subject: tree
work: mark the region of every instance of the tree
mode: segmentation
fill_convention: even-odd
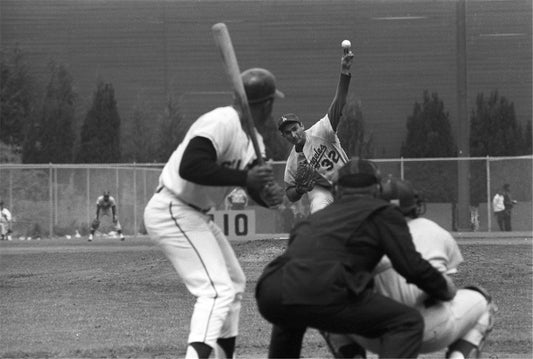
[[[123,130],[125,136],[123,138],[122,160],[126,162],[131,162],[142,163],[154,161],[156,145],[154,137],[155,128],[153,120],[155,116],[149,112],[149,107],[146,102],[138,98],[131,118],[125,124]]]
[[[172,153],[183,139],[191,123],[187,122],[182,114],[179,104],[171,94],[167,99],[165,106],[159,117],[159,129],[158,144],[155,159],[158,162],[166,162]]]
[[[412,115],[407,118],[407,133],[406,140],[402,145],[401,152],[401,156],[406,157],[418,158],[425,157],[452,157],[456,155],[456,151],[449,118],[449,113],[444,110],[444,102],[439,98],[437,93],[432,93],[431,97],[426,89],[423,94],[423,104],[415,103]]]
[[[5,144],[19,148],[23,143],[25,130],[31,119],[33,109],[35,105],[35,84],[25,60],[23,52],[17,47],[12,50],[6,51],[2,51],[1,55],[0,70],[0,141],[4,142]]]
[[[487,99],[482,92],[478,94],[476,100],[476,108],[471,112],[470,149],[472,156],[514,156],[532,153],[528,149],[528,140],[531,144],[531,132],[527,133],[525,138],[524,136],[521,125],[517,122],[513,103],[509,101],[503,96],[499,96],[498,91],[493,91]]]
[[[358,156],[368,158],[372,158],[374,154],[373,135],[367,133],[365,124],[361,108],[360,102],[355,100],[353,97],[350,97],[347,102],[343,110],[343,116],[339,124],[337,132],[341,145],[349,157]]]
[[[401,157],[412,158],[441,157],[454,157],[456,153],[449,117],[449,113],[445,111],[443,101],[439,98],[437,93],[430,94],[426,89],[423,93],[423,103],[414,103],[413,114],[408,117],[406,139],[402,145],[401,152]],[[455,161],[448,162],[410,162],[406,165],[405,172],[406,178],[412,181],[415,187],[421,190],[428,200],[435,202],[454,202],[456,198],[456,187],[454,181],[449,181],[457,172],[457,166]]]
[[[114,93],[113,85],[98,81],[96,92],[94,93],[92,106],[89,110],[82,125],[80,147],[76,157],[76,161],[82,163],[116,163],[121,160],[120,143],[120,117],[118,111]]]
[[[476,108],[471,112],[470,123],[470,148],[471,156],[475,157],[496,156],[517,156],[531,153],[531,122],[529,121],[526,127],[526,134],[524,135],[521,125],[517,122],[513,103],[498,94],[498,91],[494,91],[486,98],[482,92],[478,94],[476,100]],[[487,186],[486,171],[484,161],[477,161],[472,163],[471,168],[471,179],[470,184],[471,202],[475,205],[486,200]]]
[[[64,66],[53,62],[49,64],[50,75],[50,79],[47,85],[41,113],[35,117],[35,121],[28,130],[28,135],[24,144],[23,155],[23,161],[26,163],[68,163],[72,162],[73,152],[73,146],[75,139],[75,134],[73,128],[75,117],[75,103],[77,97],[73,89],[73,78]]]

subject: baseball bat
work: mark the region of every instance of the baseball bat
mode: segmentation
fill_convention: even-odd
[[[237,105],[239,108],[241,116],[241,122],[251,139],[257,159],[259,165],[265,164],[261,153],[257,138],[255,135],[255,127],[242,80],[241,74],[233,46],[227,26],[223,23],[217,23],[212,26],[212,31],[215,43],[222,57],[224,68],[229,79],[235,95]]]

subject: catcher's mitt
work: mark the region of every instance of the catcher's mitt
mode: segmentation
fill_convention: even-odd
[[[304,158],[298,162],[296,174],[295,179],[296,191],[301,194],[308,192],[312,190],[316,182],[316,171],[313,166],[311,166]]]

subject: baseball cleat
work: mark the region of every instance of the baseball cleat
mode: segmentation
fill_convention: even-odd
[[[120,238],[121,241],[124,241],[125,239],[124,235],[123,237],[122,235]]]
[[[93,236],[91,233],[88,238],[88,240],[89,242],[93,240]]]

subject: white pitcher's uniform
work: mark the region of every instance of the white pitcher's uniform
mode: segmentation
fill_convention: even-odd
[[[489,316],[489,306],[485,297],[477,291],[466,289],[459,289],[455,297],[450,301],[437,303],[426,308],[424,304],[427,295],[417,287],[409,283],[393,269],[388,258],[384,257],[376,268],[375,285],[375,290],[402,303],[418,309],[424,318],[425,328],[422,346],[420,352],[425,353],[438,351],[446,348],[455,341],[461,338],[478,345],[488,324]],[[409,228],[417,251],[436,268],[443,273],[452,274],[457,272],[457,267],[463,260],[459,247],[450,233],[434,222],[424,218],[416,218],[408,221]],[[357,342],[373,352],[377,352],[379,345],[379,339],[369,339],[353,335]]]
[[[242,128],[238,113],[233,107],[228,106],[215,109],[203,115],[191,126],[184,139],[171,156],[160,176],[158,189],[147,205],[144,214],[145,225],[150,237],[159,244],[191,293],[197,298],[192,315],[190,333],[187,343],[202,342],[214,348],[218,338],[236,337],[238,333],[238,321],[242,298],[245,288],[245,275],[229,242],[219,227],[214,223],[206,212],[215,204],[212,195],[218,191],[222,199],[228,187],[203,186],[183,179],[179,174],[179,168],[185,149],[193,137],[204,137],[211,141],[216,151],[217,163],[235,169],[245,170],[256,158],[253,145]],[[264,156],[265,151],[262,136],[256,132],[261,152]]]
[[[289,185],[294,185],[298,163],[299,161],[304,159],[315,168],[318,173],[316,184],[312,190],[307,193],[310,204],[310,213],[314,213],[318,210],[323,208],[333,202],[333,196],[331,191],[333,174],[348,161],[348,157],[342,148],[338,136],[332,127],[328,115],[327,115],[305,131],[306,135],[306,140],[301,153],[296,152],[294,145],[288,157],[284,177],[284,181]]]

